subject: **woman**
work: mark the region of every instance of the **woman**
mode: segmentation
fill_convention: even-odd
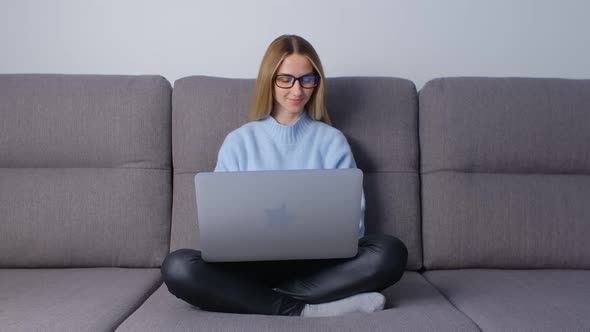
[[[161,268],[164,281],[172,294],[203,310],[240,313],[275,315],[332,316],[355,312],[372,312],[384,309],[385,297],[378,292],[401,279],[407,259],[407,249],[401,241],[391,236],[379,235],[364,236],[364,196],[362,202],[362,215],[359,226],[359,248],[357,256],[347,259],[296,261],[219,263],[204,263],[198,250],[180,249],[168,255]],[[326,87],[322,65],[313,47],[300,36],[284,35],[273,41],[264,55],[257,80],[249,123],[228,134],[220,150],[215,171],[253,171],[258,170],[355,168],[356,164],[346,139],[340,131],[330,126],[330,119],[326,110]]]

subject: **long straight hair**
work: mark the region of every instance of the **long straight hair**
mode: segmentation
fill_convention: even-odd
[[[273,109],[274,100],[273,95],[274,88],[273,83],[273,78],[278,68],[286,57],[292,54],[298,54],[304,56],[310,61],[316,72],[320,77],[320,81],[317,87],[315,87],[311,97],[306,106],[307,112],[311,118],[325,123],[331,125],[331,121],[326,108],[326,82],[321,62],[316,52],[310,43],[301,37],[294,35],[282,35],[274,40],[269,46],[262,60],[258,75],[256,82],[251,111],[249,117],[249,121],[255,121],[266,117],[270,115]]]

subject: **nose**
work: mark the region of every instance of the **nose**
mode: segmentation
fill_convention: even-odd
[[[302,93],[303,89],[298,79],[293,86],[291,88],[292,93],[294,93],[298,95]]]

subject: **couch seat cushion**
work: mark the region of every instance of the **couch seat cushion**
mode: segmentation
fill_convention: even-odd
[[[150,295],[161,282],[159,269],[89,268],[84,269],[0,269],[0,330],[11,331],[112,331]]]
[[[473,270],[446,270],[425,272],[425,277],[447,297],[457,308],[467,315],[484,331],[590,331],[590,270],[491,270],[475,269]]]
[[[218,313],[202,311],[178,299],[169,293],[165,285],[161,287],[133,314],[119,327],[117,331],[257,331],[378,331],[382,330],[443,331],[478,331],[477,327],[465,316],[454,308],[449,302],[420,275],[414,272],[406,272],[401,281],[384,291],[387,298],[387,309],[381,312],[372,314],[352,314],[347,316],[323,318],[311,318]]]

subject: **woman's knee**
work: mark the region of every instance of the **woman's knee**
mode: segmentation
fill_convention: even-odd
[[[161,271],[162,277],[169,289],[176,287],[190,281],[193,277],[195,266],[200,264],[203,262],[199,251],[191,249],[179,249],[167,255],[161,266]]]
[[[396,282],[401,278],[406,266],[408,254],[407,248],[403,242],[394,236],[381,234],[375,234],[363,237],[359,242],[359,249],[364,255],[368,255],[374,263],[374,273],[381,276],[385,279]]]

